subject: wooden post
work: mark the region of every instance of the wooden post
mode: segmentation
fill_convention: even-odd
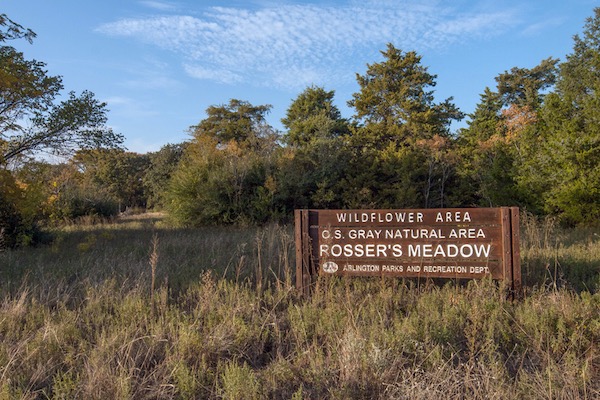
[[[511,214],[510,209],[506,207],[501,207],[502,241],[502,252],[503,256],[502,258],[503,278],[509,285],[511,291],[513,287],[513,262],[512,258],[513,254],[512,243],[512,235]]]
[[[514,297],[518,298],[521,297],[522,284],[521,275],[520,252],[520,230],[519,207],[510,207],[511,217],[511,238],[512,258],[512,288]]]
[[[302,265],[303,261],[302,252],[303,254],[302,231],[302,210],[295,210],[295,237],[296,259],[296,288],[301,292],[303,279],[302,278],[303,274],[303,270]]]
[[[311,282],[310,259],[310,254],[311,250],[309,232],[309,210],[295,210],[295,234],[296,256],[296,287],[299,292],[303,294],[308,294]]]

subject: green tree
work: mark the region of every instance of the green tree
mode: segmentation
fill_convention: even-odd
[[[23,217],[21,212],[18,207],[22,200],[23,194],[12,175],[6,170],[0,169],[0,252],[7,248],[11,248],[23,243],[27,244],[28,240],[30,227],[23,223]]]
[[[365,75],[356,74],[360,89],[347,104],[356,110],[355,119],[364,124],[365,132],[379,148],[385,148],[390,141],[400,143],[415,141],[422,139],[431,139],[434,135],[449,136],[451,122],[460,119],[464,116],[452,102],[452,97],[440,103],[435,103],[433,87],[435,88],[437,76],[429,73],[427,68],[421,64],[421,57],[414,51],[404,53],[389,43],[386,50],[381,52],[385,61],[369,65]]]
[[[462,199],[465,204],[474,203],[489,206],[500,205],[505,199],[499,197],[507,193],[507,187],[513,185],[511,163],[507,161],[504,147],[498,142],[498,128],[501,124],[503,103],[500,95],[487,87],[480,97],[480,101],[468,122],[468,127],[460,130],[457,140],[461,157],[459,171],[462,177],[464,198]]]
[[[35,239],[37,221],[45,215],[47,191],[40,187],[40,182],[30,182],[15,179],[14,172],[23,173],[24,159],[43,151],[56,154],[70,154],[78,148],[119,147],[124,138],[106,127],[106,105],[96,100],[91,92],[85,91],[79,96],[72,93],[63,102],[55,102],[63,87],[61,77],[48,75],[43,62],[26,59],[22,53],[5,43],[22,39],[31,43],[36,36],[34,32],[19,25],[4,14],[0,14],[0,171],[3,176],[0,188],[0,221],[1,241],[11,245],[26,244]],[[14,169],[20,165],[22,169]],[[8,168],[10,162],[13,168]]]
[[[172,175],[176,169],[184,153],[186,143],[180,144],[168,144],[164,146],[158,151],[149,154],[149,160],[150,164],[143,177],[143,182],[149,208],[160,209],[164,208],[166,204],[166,192]]]
[[[192,127],[192,133],[194,136],[201,135],[207,135],[215,138],[219,143],[224,144],[232,140],[250,146],[261,140],[260,139],[273,134],[272,128],[266,123],[265,116],[271,110],[271,105],[266,105],[254,106],[248,102],[236,99],[231,99],[227,105],[209,106],[206,111],[207,118],[203,119],[197,126]]]
[[[348,189],[344,196],[347,204],[354,207],[428,207],[446,204],[445,184],[452,174],[445,166],[432,164],[449,161],[447,157],[437,157],[435,153],[439,151],[440,147],[423,145],[429,141],[435,142],[437,138],[443,140],[450,137],[450,128],[452,121],[460,119],[463,115],[452,102],[452,97],[436,104],[433,89],[436,84],[436,76],[429,73],[426,67],[421,64],[421,57],[415,52],[404,52],[389,44],[382,54],[385,60],[367,66],[366,75],[356,75],[360,89],[347,104],[355,108],[355,122],[349,142],[352,153],[349,169],[353,172],[347,178],[346,184]],[[434,192],[445,193],[435,203],[430,195]],[[439,187],[432,187],[434,183]]]
[[[559,67],[559,74],[555,92],[548,95],[546,102],[541,112],[541,117],[546,133],[543,141],[539,143],[539,150],[535,166],[539,179],[546,182],[545,203],[546,211],[560,216],[563,222],[568,224],[597,223],[600,218],[600,104],[599,96],[600,80],[600,8],[595,8],[593,17],[587,18],[582,35],[574,36],[573,51]]]
[[[337,208],[342,207],[339,183],[346,173],[348,156],[345,136],[349,133],[349,122],[342,118],[339,110],[334,104],[334,91],[327,91],[320,87],[313,86],[305,89],[290,105],[282,122],[287,129],[284,139],[289,146],[281,152],[278,159],[277,190],[278,202],[287,215],[292,215],[292,211],[297,208]]]
[[[83,175],[76,163],[71,161],[53,166],[49,175],[43,178],[50,184],[48,188],[50,192],[47,202],[47,212],[50,222],[74,221],[81,217],[87,217],[91,216],[108,218],[116,216],[120,208],[118,202],[107,188],[98,185]]]
[[[195,225],[225,223],[234,224],[263,223],[273,216],[274,195],[276,188],[273,176],[274,155],[277,148],[278,134],[263,120],[269,106],[256,106],[233,99],[228,106],[210,107],[207,111],[208,117],[192,128],[193,140],[187,145],[183,156],[171,178],[168,195],[167,208],[175,221],[182,225]],[[236,116],[232,118],[233,108]]]
[[[333,103],[334,95],[334,91],[326,91],[324,88],[312,86],[304,90],[291,104],[286,113],[286,116],[281,120],[287,131],[284,137],[287,143],[293,146],[302,146],[311,142],[312,140],[321,138],[328,139],[338,137],[349,133],[349,128],[347,120],[343,119],[339,110]]]
[[[537,143],[543,135],[539,122],[539,111],[545,100],[546,92],[556,82],[556,59],[548,58],[532,69],[514,67],[496,77],[497,91],[486,88],[475,111],[470,117],[468,128],[460,130],[457,142],[461,153],[459,170],[462,178],[464,191],[463,202],[474,203],[487,206],[518,205],[533,211],[539,211],[541,207],[541,189],[537,180],[531,175],[535,173],[529,164],[538,148]]]
[[[123,143],[123,137],[106,126],[106,104],[96,100],[91,92],[85,91],[79,96],[72,92],[66,100],[56,103],[55,99],[63,88],[61,76],[48,76],[44,62],[25,59],[23,54],[11,46],[3,44],[0,47],[0,166],[20,157],[42,151],[58,154],[70,154],[78,148],[117,147]],[[23,38],[31,42],[35,36],[33,32],[23,28],[3,14],[0,17],[0,43]]]
[[[531,69],[514,67],[510,72],[506,71],[495,78],[497,85],[498,93],[502,99],[504,105],[528,106],[535,111],[542,105],[546,89],[551,87],[556,83],[558,59],[550,58],[542,60],[540,64]]]
[[[133,207],[146,208],[146,199],[144,189],[143,178],[150,164],[149,156],[116,149],[114,150],[104,149],[100,150],[90,150],[80,151],[73,157],[72,162],[76,164],[78,169],[82,174],[82,178],[85,186],[105,190],[119,206],[117,211],[123,211],[128,208]]]

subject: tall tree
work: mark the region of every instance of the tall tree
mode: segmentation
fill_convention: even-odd
[[[235,99],[231,99],[228,104],[215,106],[209,106],[206,110],[207,117],[201,121],[198,125],[192,127],[192,134],[196,137],[206,135],[215,138],[219,143],[224,144],[230,141],[235,141],[239,144],[250,146],[256,145],[262,138],[274,135],[272,128],[268,125],[265,118],[271,107],[270,105],[263,105],[255,106],[246,101]]]
[[[531,69],[515,67],[498,75],[495,79],[497,83],[497,91],[486,88],[476,109],[472,115],[467,128],[459,131],[458,142],[461,154],[461,174],[467,193],[472,193],[474,197],[465,196],[465,200],[489,206],[510,205],[519,205],[533,211],[539,210],[541,190],[539,184],[531,176],[531,168],[527,165],[537,149],[537,143],[543,135],[538,124],[538,113],[545,100],[546,92],[556,82],[557,60],[549,57]]]
[[[559,215],[565,223],[574,224],[596,222],[600,219],[600,57],[600,8],[595,8],[593,17],[587,18],[582,35],[574,35],[573,52],[567,56],[566,61],[559,66],[560,70],[555,93],[548,95],[545,106],[542,110],[541,117],[547,133],[544,141],[539,144],[541,148],[537,161],[536,170],[540,172],[540,178],[547,182],[546,203],[546,210]]]
[[[254,223],[266,221],[273,213],[271,207],[275,190],[272,169],[274,154],[278,146],[278,136],[274,129],[266,123],[264,116],[270,106],[254,106],[247,102],[233,99],[227,106],[212,106],[207,109],[208,117],[195,126],[191,128],[193,138],[186,147],[184,154],[170,180],[167,207],[175,222],[184,225],[191,225],[225,223]]]
[[[518,106],[527,106],[536,111],[543,104],[544,91],[556,83],[557,67],[558,59],[550,58],[542,60],[540,64],[531,69],[514,67],[508,72],[506,71],[495,78],[497,83],[498,93],[501,97],[505,106],[515,105]]]
[[[337,106],[333,103],[334,95],[334,91],[327,91],[321,87],[312,86],[304,90],[291,104],[286,113],[286,116],[281,120],[287,131],[285,138],[288,143],[297,146],[303,146],[309,143],[313,140],[321,138],[327,139],[341,136],[348,133],[349,129],[347,120],[343,119]]]
[[[443,200],[446,194],[438,198],[438,202],[432,202],[432,191],[439,193],[446,191],[431,186],[432,181],[438,183],[449,178],[448,171],[440,165],[431,165],[448,159],[436,155],[442,147],[425,145],[440,141],[435,139],[449,138],[451,122],[464,116],[453,103],[451,98],[436,104],[433,89],[436,84],[436,76],[429,73],[426,67],[421,64],[421,57],[415,52],[404,52],[389,44],[382,53],[384,61],[368,65],[366,75],[356,74],[360,89],[347,104],[355,108],[355,123],[349,140],[352,156],[350,160],[352,175],[348,177],[346,184],[348,190],[345,196],[348,205],[356,207],[413,207],[436,206],[447,203]]]
[[[150,164],[149,156],[116,149],[101,149],[80,151],[76,153],[72,160],[82,174],[84,186],[98,190],[105,190],[119,205],[118,211],[122,211],[129,207],[146,207],[146,200],[143,182],[144,175]]]
[[[365,125],[368,135],[384,149],[389,141],[400,142],[431,138],[435,135],[448,136],[451,122],[462,118],[463,115],[452,102],[452,97],[440,103],[435,103],[433,87],[435,87],[437,76],[429,73],[427,68],[421,64],[421,58],[415,51],[405,52],[396,48],[389,43],[386,50],[381,52],[385,61],[369,65],[365,75],[356,74],[360,89],[347,104],[356,110],[355,119]]]
[[[143,182],[148,203],[148,208],[162,209],[166,204],[166,190],[169,184],[172,175],[176,169],[183,155],[186,144],[182,143],[180,144],[168,144],[164,146],[158,151],[149,154],[149,158],[150,164],[143,177]]]
[[[290,214],[294,208],[341,208],[339,183],[346,172],[347,150],[345,137],[349,132],[349,122],[342,118],[340,111],[334,104],[334,91],[327,91],[321,87],[312,86],[307,88],[292,101],[282,122],[287,129],[284,139],[289,146],[283,150],[278,160],[277,188],[279,205]]]
[[[0,166],[18,157],[42,151],[60,154],[69,154],[80,148],[117,147],[122,144],[124,138],[106,126],[106,104],[96,100],[91,92],[85,91],[80,95],[71,92],[68,99],[56,104],[55,99],[63,88],[61,76],[48,76],[44,63],[34,60],[26,60],[23,54],[11,46],[4,44],[7,40],[25,39],[31,42],[35,36],[32,31],[25,29],[2,14],[0,18],[0,91]]]

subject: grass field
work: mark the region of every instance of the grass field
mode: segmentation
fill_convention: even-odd
[[[521,301],[509,301],[497,283],[489,281],[449,282],[440,286],[426,281],[385,279],[320,280],[311,298],[301,298],[294,291],[294,246],[291,227],[273,225],[261,228],[210,227],[194,229],[171,229],[159,215],[132,216],[112,223],[71,225],[55,230],[52,244],[0,253],[0,399],[129,399],[214,398],[237,399],[429,399],[433,398],[526,399],[600,399],[600,231],[591,229],[561,230],[550,221],[523,216],[521,255],[526,296]]]

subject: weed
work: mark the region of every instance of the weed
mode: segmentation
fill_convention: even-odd
[[[522,301],[508,301],[502,284],[489,280],[435,284],[410,280],[319,278],[311,298],[298,297],[293,287],[293,243],[290,227],[173,229],[158,220],[136,216],[114,223],[71,225],[55,233],[55,243],[31,249],[8,250],[0,254],[0,398],[84,398],[88,399],[199,398],[347,399],[510,398],[573,398],[592,399],[600,397],[600,272],[600,240],[577,231],[560,231],[549,221],[525,220],[522,251],[527,294]]]

